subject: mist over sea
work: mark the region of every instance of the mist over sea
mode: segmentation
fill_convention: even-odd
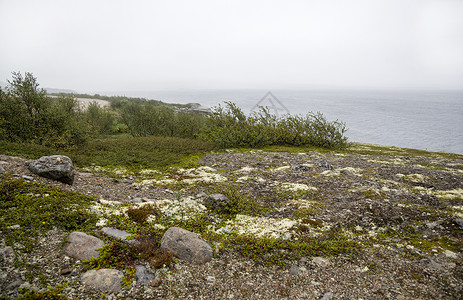
[[[273,90],[272,92],[287,109],[293,114],[304,114],[308,112],[321,112],[330,120],[338,119],[344,121],[349,129],[346,134],[351,141],[403,147],[463,154],[463,91],[372,91],[360,90],[356,91],[346,90]],[[199,103],[205,106],[213,107],[226,101],[233,101],[247,113],[265,96],[268,90],[168,90],[164,91],[136,92],[121,92],[113,94],[154,99],[172,103]],[[271,103],[266,98],[261,104],[265,106],[272,107]],[[278,114],[286,113],[282,108]],[[273,101],[277,107],[277,102]]]

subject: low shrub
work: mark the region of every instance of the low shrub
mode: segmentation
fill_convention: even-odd
[[[237,105],[227,101],[225,109],[220,106],[216,108],[213,114],[209,116],[200,136],[203,139],[209,141],[222,148],[233,147],[256,147],[273,145],[316,146],[330,148],[345,148],[347,145],[347,139],[344,135],[346,128],[344,123],[339,121],[330,122],[320,113],[310,113],[305,116],[291,116],[277,117],[269,113],[268,109],[261,107],[260,111],[247,117]]]

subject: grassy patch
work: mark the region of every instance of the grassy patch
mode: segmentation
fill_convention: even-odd
[[[419,156],[430,157],[436,157],[452,159],[462,159],[463,155],[459,154],[448,153],[442,152],[434,152],[423,150],[408,148],[404,148],[392,146],[386,146],[373,144],[357,143],[350,143],[349,147],[345,150],[339,150],[340,152],[351,153],[355,153],[365,155],[386,155],[408,157],[415,157]]]
[[[341,254],[354,254],[359,248],[359,244],[342,236],[330,239],[311,238],[303,241],[292,241],[275,238],[258,238],[246,236],[240,236],[233,239],[231,247],[243,255],[252,259],[252,260],[266,264],[276,264],[284,265],[284,259],[297,259],[303,256],[329,256]]]
[[[68,299],[68,298],[60,293],[67,287],[69,283],[65,282],[67,283],[60,284],[55,287],[50,287],[45,291],[41,292],[30,290],[27,289],[23,291],[22,295],[19,296],[18,299],[23,300],[34,300],[45,299],[60,300],[64,300]]]
[[[110,138],[102,140],[95,140],[83,146],[65,149],[60,149],[31,144],[21,143],[2,142],[0,145],[0,153],[14,155],[29,158],[38,158],[45,155],[49,155],[58,153],[69,156],[77,167],[86,167],[95,165],[104,167],[119,166],[123,166],[127,168],[136,170],[144,168],[159,168],[174,165],[189,165],[189,161],[201,153],[212,150],[213,146],[209,143],[200,140],[166,137],[141,137],[135,138],[122,136],[117,138]]]
[[[98,219],[95,213],[90,213],[88,209],[95,198],[78,193],[65,191],[54,187],[38,184],[25,182],[21,179],[13,179],[7,175],[0,176],[0,210],[1,214],[0,230],[5,234],[7,243],[13,245],[14,241],[23,241],[26,250],[32,250],[34,244],[34,240],[40,232],[44,232],[50,230],[54,227],[65,230],[72,231],[76,230],[83,231],[87,231],[94,228],[95,224]],[[19,229],[10,229],[14,225],[19,225]]]

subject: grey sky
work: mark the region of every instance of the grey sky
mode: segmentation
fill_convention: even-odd
[[[463,89],[463,0],[374,0],[236,1],[173,0],[169,1],[62,1],[40,1],[0,0],[0,82],[10,78],[12,71],[33,72],[43,87],[68,88],[84,92],[99,91],[148,90],[183,88],[330,88],[416,88]]]

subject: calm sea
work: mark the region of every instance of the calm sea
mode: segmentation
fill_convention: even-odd
[[[260,104],[272,108],[272,112],[285,113],[283,106],[292,114],[303,114],[309,112],[321,112],[330,120],[339,120],[344,121],[349,129],[346,134],[350,141],[371,143],[436,151],[450,152],[463,154],[463,91],[402,91],[398,92],[386,91],[353,91],[331,90],[273,90],[273,95],[281,102],[282,106],[273,98],[271,103],[267,96]],[[128,96],[143,97],[173,103],[187,103],[196,102],[206,106],[212,107],[227,101],[235,102],[239,106],[247,113],[265,96],[268,91],[260,90],[177,90],[173,91],[132,92],[117,93]],[[278,109],[273,111],[273,104]]]

